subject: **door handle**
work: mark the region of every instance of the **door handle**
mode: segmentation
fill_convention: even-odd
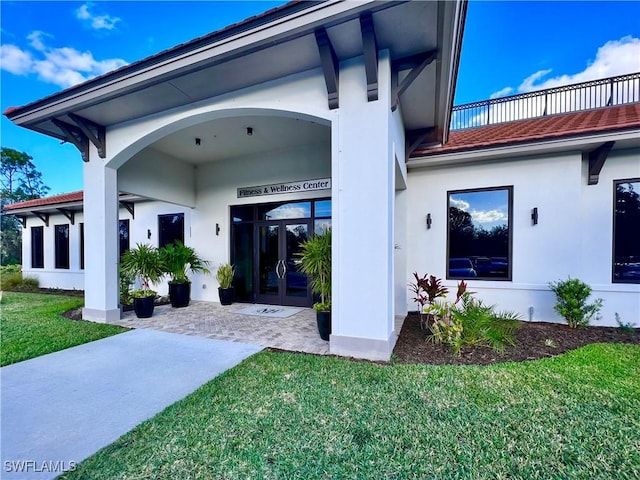
[[[281,259],[283,268],[283,273],[281,278],[284,278],[286,276],[287,270],[286,261]]]
[[[275,268],[275,272],[279,279],[282,279],[284,275],[285,274],[281,274],[279,268],[281,264],[282,260],[278,260],[278,261]]]

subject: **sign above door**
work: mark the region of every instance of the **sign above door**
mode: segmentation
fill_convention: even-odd
[[[331,190],[331,178],[323,178],[321,179],[305,180],[293,182],[272,184],[257,186],[241,187],[237,189],[237,198],[282,194],[321,190]]]

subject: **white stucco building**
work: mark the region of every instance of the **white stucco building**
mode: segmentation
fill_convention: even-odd
[[[557,320],[547,282],[572,275],[592,284],[597,295],[606,299],[602,322],[611,324],[614,311],[630,322],[640,317],[640,284],[630,275],[621,280],[612,276],[613,207],[616,182],[632,186],[640,183],[640,117],[637,103],[623,106],[626,122],[599,119],[589,128],[569,130],[554,126],[559,136],[505,134],[483,142],[449,131],[466,4],[462,2],[329,1],[320,3],[294,2],[22,107],[7,110],[6,115],[17,124],[76,144],[83,156],[84,195],[82,212],[72,222],[69,212],[79,205],[16,206],[12,213],[25,217],[25,232],[45,223],[43,269],[58,276],[56,253],[47,251],[56,226],[69,224],[68,279],[59,287],[85,288],[84,318],[103,322],[118,317],[118,282],[119,220],[130,220],[130,242],[161,243],[160,235],[173,235],[181,227],[184,241],[215,265],[231,260],[237,267],[236,290],[239,301],[311,306],[312,300],[304,277],[297,274],[293,254],[299,241],[315,230],[331,224],[333,235],[333,321],[330,348],[333,354],[388,360],[395,341],[394,318],[412,308],[406,285],[413,271],[441,276],[453,287],[457,278],[469,278],[470,288],[500,307],[514,310],[531,320]],[[477,223],[474,235],[503,235],[506,250],[467,252],[455,242],[450,207],[457,206],[473,223],[475,203],[503,208],[483,230]],[[214,277],[193,277],[192,296],[196,300],[218,301]],[[31,235],[24,245],[25,272],[33,273]],[[84,271],[80,269],[79,223],[83,224]],[[456,270],[458,256],[474,273]],[[587,185],[596,168],[601,177],[596,185]],[[42,272],[41,281],[46,285],[56,282]],[[532,225],[532,208],[537,208],[537,225]],[[640,261],[627,254],[625,266]],[[495,125],[465,131],[500,128]]]

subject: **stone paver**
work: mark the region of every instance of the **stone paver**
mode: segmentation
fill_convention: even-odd
[[[238,314],[237,311],[245,308],[249,305],[239,303],[227,306],[212,302],[192,301],[187,308],[173,308],[169,305],[156,306],[153,316],[147,319],[138,319],[133,311],[124,313],[121,319],[113,323],[126,327],[157,330],[216,339],[253,344],[290,351],[327,355],[329,351],[329,342],[320,339],[317,329],[315,311],[308,308],[288,318],[277,318]]]

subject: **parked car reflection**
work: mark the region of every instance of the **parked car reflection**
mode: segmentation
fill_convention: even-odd
[[[472,261],[468,258],[449,258],[449,277],[470,278],[474,278],[478,276],[476,270],[474,269]]]

